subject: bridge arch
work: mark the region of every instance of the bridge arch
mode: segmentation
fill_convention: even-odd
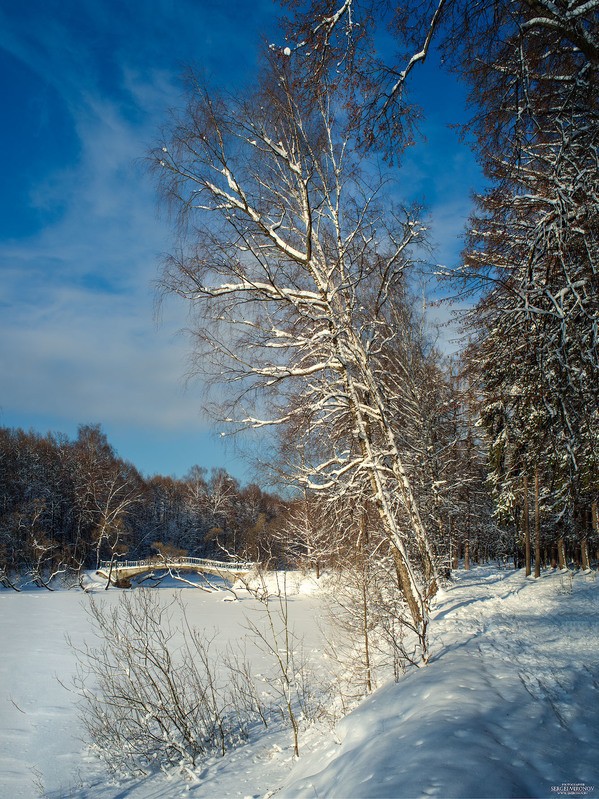
[[[210,574],[221,577],[227,581],[234,582],[238,579],[246,576],[257,568],[258,564],[254,562],[218,561],[219,560],[186,557],[162,558],[154,556],[146,559],[127,561],[101,561],[95,574],[115,584],[127,583],[133,577],[158,571],[166,570],[173,571],[183,571]]]

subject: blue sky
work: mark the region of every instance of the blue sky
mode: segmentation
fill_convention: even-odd
[[[199,382],[185,383],[189,342],[178,331],[186,324],[186,309],[174,300],[166,303],[157,322],[153,307],[160,254],[170,249],[171,235],[167,222],[158,213],[154,187],[141,162],[150,147],[159,141],[160,126],[168,122],[168,109],[182,105],[181,73],[190,63],[204,70],[213,80],[232,88],[255,73],[260,38],[274,39],[277,7],[271,0],[117,2],[113,0],[34,0],[27,4],[7,3],[0,7],[0,94],[4,111],[0,139],[3,162],[0,201],[0,425],[75,435],[78,424],[100,423],[118,452],[145,473],[184,475],[192,465],[223,466],[243,480],[252,478],[233,450],[213,433],[201,411],[202,393]],[[433,60],[416,77],[414,88],[428,114],[422,128],[428,139],[408,154],[401,180],[411,198],[426,200],[434,220],[433,238],[439,246],[436,259],[443,262],[455,260],[461,245],[458,238],[470,207],[469,191],[481,181],[474,158],[445,124],[463,118],[464,92],[454,81],[440,73]]]

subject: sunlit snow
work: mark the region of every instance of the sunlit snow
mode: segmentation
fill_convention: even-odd
[[[334,797],[341,799],[420,797],[538,797],[599,794],[599,722],[596,711],[599,687],[598,587],[595,574],[549,572],[536,582],[517,571],[481,567],[459,573],[438,599],[432,622],[432,658],[428,667],[410,670],[398,684],[387,683],[334,728],[314,727],[303,731],[301,757],[294,761],[289,733],[279,728],[224,756],[204,763],[193,781],[158,773],[142,779],[115,781],[81,738],[74,695],[66,690],[74,669],[74,657],[64,641],[65,632],[78,641],[90,635],[81,591],[0,592],[0,630],[5,647],[0,662],[0,796],[22,799],[38,796],[83,799],[173,799],[177,797]],[[240,602],[223,602],[223,595],[183,589],[192,622],[235,640],[243,633],[243,617],[260,603],[240,593]],[[294,585],[290,603],[293,622],[307,641],[306,648],[317,664],[324,655],[317,622],[321,610],[318,590],[313,582]],[[95,593],[105,602],[117,602],[119,590]],[[156,589],[165,597],[172,595],[173,587]]]

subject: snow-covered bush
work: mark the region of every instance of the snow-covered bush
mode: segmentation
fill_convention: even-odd
[[[251,722],[264,720],[265,716],[252,689],[239,690],[239,675],[250,675],[250,668],[238,658],[219,658],[211,647],[213,640],[188,625],[184,608],[176,597],[165,603],[156,590],[140,588],[121,594],[115,607],[90,597],[88,611],[99,643],[95,646],[78,646],[69,641],[79,657],[75,687],[81,697],[81,717],[90,741],[114,771],[146,773],[159,768],[193,769],[204,756],[215,753],[225,754],[226,750],[246,738]],[[175,609],[182,622],[175,624]]]

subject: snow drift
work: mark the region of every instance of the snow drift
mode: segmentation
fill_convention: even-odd
[[[298,765],[279,795],[283,797],[355,799],[415,797],[545,797],[559,795],[592,795],[599,791],[599,722],[595,710],[599,687],[599,640],[597,634],[598,591],[594,575],[550,573],[536,583],[517,573],[482,568],[460,574],[455,584],[440,597],[432,626],[436,653],[428,667],[412,671],[398,683],[381,688],[337,726],[337,736]]]

